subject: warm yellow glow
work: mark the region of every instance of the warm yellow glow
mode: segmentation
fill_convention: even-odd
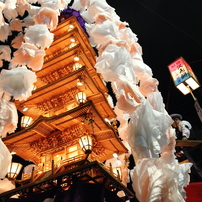
[[[28,109],[29,108],[25,106],[21,107],[23,108],[23,111],[27,111]]]
[[[189,93],[191,91],[182,83],[178,85],[177,88],[185,95]]]
[[[193,90],[197,89],[199,86],[197,82],[191,77],[185,81],[192,89]]]
[[[113,153],[113,157],[116,158],[118,158],[118,154],[117,153]]]
[[[73,66],[73,70],[75,71],[81,68],[83,66],[79,63],[75,63]]]
[[[75,56],[74,59],[74,61],[79,61],[81,59],[77,56]]]
[[[69,153],[70,152],[73,152],[79,149],[78,148],[78,147],[79,146],[75,145],[68,148]]]
[[[109,119],[105,118],[104,120],[111,125],[111,123]]]
[[[36,90],[36,85],[33,84],[32,87],[32,91]]]
[[[66,109],[67,111],[72,109],[76,107],[75,104],[76,103],[73,103],[71,104],[67,106],[66,105]]]
[[[78,81],[77,84],[78,86],[82,86],[84,84],[82,82]]]
[[[68,28],[68,31],[72,31],[70,30],[74,29],[74,26],[70,24]]]
[[[92,149],[92,140],[91,136],[87,135],[80,137],[79,142],[80,145],[83,151],[87,154],[87,153],[91,153]]]
[[[72,158],[75,157],[79,155],[78,151],[74,151],[76,152],[72,152],[68,154],[68,158]]]
[[[78,80],[77,78],[77,84],[78,86],[82,86],[83,84],[83,80],[79,78]]]
[[[21,127],[25,128],[26,127],[30,126],[33,120],[31,117],[27,116],[22,116],[21,121]]]
[[[69,46],[69,48],[72,48],[76,46],[78,44],[76,43],[71,43]],[[77,59],[76,61],[78,61]]]
[[[119,177],[121,179],[122,176],[121,169],[120,167],[117,167],[113,168],[113,173]]]
[[[87,102],[86,101],[86,94],[84,92],[80,92],[76,94],[76,99],[79,104]]]
[[[75,38],[71,38],[70,41],[72,42],[76,42],[76,39]]]
[[[18,175],[22,167],[22,165],[21,164],[16,162],[12,162],[9,166],[7,176],[9,177],[7,178],[15,179]]]

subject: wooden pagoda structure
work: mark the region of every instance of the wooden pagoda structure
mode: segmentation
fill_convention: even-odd
[[[16,101],[17,108],[24,116],[21,118],[27,118],[33,122],[24,124],[23,120],[21,130],[2,139],[10,151],[15,153],[22,158],[33,162],[37,166],[37,170],[33,170],[32,173],[22,175],[22,179],[17,181],[22,185],[13,192],[1,194],[0,197],[10,196],[17,193],[22,193],[22,190],[32,189],[38,187],[42,189],[44,185],[51,181],[58,185],[57,177],[66,176],[65,180],[60,180],[61,186],[66,191],[72,182],[71,181],[68,173],[81,175],[83,168],[88,173],[88,177],[81,178],[91,183],[100,183],[105,184],[107,189],[113,189],[123,190],[127,198],[133,197],[133,195],[125,186],[121,184],[120,178],[121,172],[116,175],[112,173],[112,168],[107,168],[101,163],[108,159],[113,158],[114,153],[120,155],[128,152],[118,135],[116,128],[116,116],[109,101],[108,89],[100,74],[97,73],[94,67],[96,60],[96,54],[89,42],[88,37],[79,24],[75,16],[72,16],[60,22],[54,33],[54,41],[49,49],[47,49],[43,67],[40,71],[36,72],[37,77],[37,81],[34,85],[31,97],[23,101]],[[92,141],[91,152],[87,152],[80,146],[79,141],[83,136],[90,137]]]

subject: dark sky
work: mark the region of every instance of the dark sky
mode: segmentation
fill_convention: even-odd
[[[143,59],[146,64],[149,65],[153,72],[153,77],[159,80],[159,90],[162,94],[166,108],[169,114],[176,113],[180,113],[184,119],[190,121],[194,129],[198,130],[202,129],[202,124],[199,119],[194,107],[194,101],[191,95],[183,95],[174,85],[167,67],[168,65],[181,56],[188,62],[196,75],[200,83],[202,84],[202,7],[202,1],[198,0],[123,0],[107,0],[109,5],[115,8],[116,13],[120,16],[121,20],[128,22],[131,29],[137,35],[139,44],[142,46],[143,52]],[[201,87],[193,92],[202,107],[202,89]]]

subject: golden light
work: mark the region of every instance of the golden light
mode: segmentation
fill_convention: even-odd
[[[78,44],[76,43],[71,43],[69,46],[69,48],[72,48],[76,46]],[[76,61],[78,61],[77,59]]]
[[[122,180],[121,179],[122,177],[121,168],[122,167],[116,167],[112,169],[114,174],[117,175],[118,179]]]
[[[73,68],[74,72],[75,71],[81,68],[83,66],[79,63],[74,63]]]
[[[33,120],[31,117],[27,116],[22,116],[21,121],[21,126],[22,128],[26,128],[26,127],[30,126]]]
[[[81,137],[80,136],[79,143],[80,145],[85,154],[90,154],[92,151],[92,137],[88,135],[86,135]]]
[[[32,87],[32,91],[36,90],[36,85],[33,84]]]
[[[75,56],[74,59],[74,61],[79,61],[81,59],[77,56]]]
[[[172,77],[174,84],[184,95],[185,95],[192,92],[191,91],[196,89],[200,87],[200,85],[197,78],[196,77],[189,64],[181,57],[179,58],[169,65],[168,64],[168,68]]]
[[[7,177],[12,180],[13,180],[17,177],[21,170],[22,166],[20,163],[15,162],[11,162],[11,163],[8,169]]]
[[[24,106],[22,107],[22,111],[27,111],[28,109],[28,107]]]
[[[80,76],[77,80],[77,85],[80,86],[84,85],[86,83],[85,79],[86,77],[87,76],[84,75]]]
[[[83,83],[79,78],[77,81],[77,85],[80,86],[84,85],[83,84]]]
[[[87,99],[86,94],[84,92],[80,92],[76,94],[76,99],[79,104],[85,103]]]
[[[76,42],[76,39],[75,38],[71,38],[70,41],[72,42]]]
[[[118,154],[117,153],[113,153],[113,157],[116,158],[118,158]]]
[[[70,30],[74,29],[74,25],[70,24],[68,27],[68,31],[72,31]]]

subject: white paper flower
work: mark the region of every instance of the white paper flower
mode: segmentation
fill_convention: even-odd
[[[62,10],[66,8],[67,7],[67,3],[66,5],[65,1],[57,0],[43,0],[41,7],[45,7],[50,8],[56,10],[58,10],[58,16],[59,14],[59,10]]]
[[[17,10],[11,8],[7,8],[3,10],[4,17],[9,21],[16,18],[18,15]]]
[[[28,10],[29,15],[33,17],[35,15],[37,15],[40,9],[40,7],[38,6],[31,5]],[[29,2],[29,1],[28,0],[28,2]]]
[[[111,44],[107,46],[100,57],[97,58],[97,62],[95,66],[98,72],[102,74],[104,79],[107,81],[117,81],[119,75],[123,75],[127,77],[129,80],[134,82],[135,80],[135,75],[133,70],[133,66],[132,62],[130,58],[130,55],[124,46],[119,46],[121,47]]]
[[[26,43],[34,44],[35,46],[40,47],[43,49],[48,48],[50,48],[49,47],[53,41],[54,35],[51,33],[49,31],[46,25],[42,24],[35,24],[37,25],[29,26],[29,27],[25,34],[24,38]]]
[[[15,9],[16,7],[17,0],[5,0],[4,3],[5,1],[5,6],[6,8]]]
[[[28,28],[29,26],[33,26],[35,23],[32,16],[30,15],[29,15],[23,19],[22,24],[24,27]]]
[[[26,100],[30,95],[31,97],[32,86],[35,81],[36,83],[36,77],[35,73],[29,70],[25,67],[20,67],[9,70],[3,70],[1,71],[0,80],[0,91],[4,91],[9,93],[14,96],[15,99],[18,100]]]
[[[11,162],[12,157],[8,149],[1,139],[0,140],[0,178],[4,178],[8,172],[8,168]],[[1,183],[2,186],[5,183]],[[1,185],[0,187],[2,187]]]
[[[17,127],[18,120],[18,116],[16,107],[14,103],[9,101],[11,99],[11,95],[7,93],[3,92],[0,93],[0,94],[2,98],[0,100],[0,136],[3,138],[7,136],[7,133],[11,133],[15,131]]]

